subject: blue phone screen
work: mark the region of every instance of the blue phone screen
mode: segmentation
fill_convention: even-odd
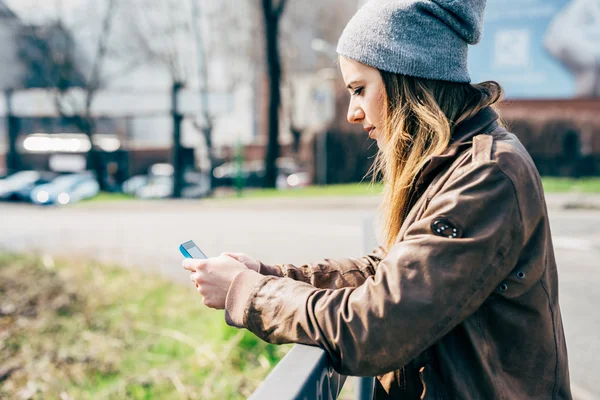
[[[198,247],[193,241],[187,241],[189,242],[182,243],[180,246],[180,250],[183,254],[185,257],[190,258],[190,257],[196,259],[206,259],[207,257]]]
[[[188,248],[186,249],[191,256],[196,259],[203,259],[207,258],[198,247],[194,246],[195,247]]]

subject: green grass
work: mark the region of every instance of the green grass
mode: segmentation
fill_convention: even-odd
[[[573,178],[566,178],[544,177],[542,180],[545,192],[548,193],[600,193],[600,178],[595,177],[591,178],[581,178],[577,179]]]
[[[211,310],[202,305],[200,298],[193,288],[173,284],[154,274],[81,260],[60,261],[3,254],[0,258],[0,369],[15,369],[0,384],[0,398],[20,398],[22,394],[29,393],[35,398],[110,399],[240,399],[248,397],[291,346],[268,345],[248,331],[231,328],[225,324],[222,311]]]
[[[218,196],[218,199],[234,199],[239,198],[243,199],[262,198],[299,198],[336,196],[340,197],[353,196],[371,196],[380,195],[382,191],[382,184],[372,184],[368,182],[341,184],[331,185],[318,185],[301,188],[281,190],[277,189],[266,189],[248,188],[243,190],[240,196],[233,191],[223,195]],[[545,177],[541,179],[546,193],[596,193],[600,194],[600,178],[595,177],[591,178],[565,178]],[[129,200],[135,200],[134,196],[118,193],[101,193],[100,195],[82,203],[98,202],[98,203]]]
[[[80,203],[103,202],[121,201],[128,200],[136,200],[135,196],[123,193],[105,192],[100,192],[98,195],[92,198],[84,200]]]
[[[368,183],[353,183],[349,184],[323,185],[310,186],[301,188],[281,190],[277,189],[246,189],[242,191],[242,198],[246,198],[293,197],[297,198],[304,197],[335,196],[371,196],[380,194],[382,189],[382,184],[375,185]],[[236,197],[238,194],[233,194],[227,197]]]
[[[298,197],[339,196],[369,196],[381,194],[383,185],[379,184],[374,185],[369,183],[354,183],[352,184],[331,185],[323,186],[313,186],[290,190],[262,189],[249,189],[242,192],[242,198]],[[566,178],[544,177],[542,181],[546,193],[600,193],[600,178],[595,177],[591,178]],[[233,194],[227,197],[236,197]]]

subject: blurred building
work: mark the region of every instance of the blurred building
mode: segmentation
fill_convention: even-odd
[[[35,22],[23,21],[0,0],[0,59],[4,67],[0,71],[0,90],[7,94],[0,96],[0,170],[5,168],[9,140],[8,125],[16,127],[18,136],[17,151],[23,153],[19,158],[23,168],[52,168],[53,152],[39,150],[33,154],[23,144],[30,134],[41,134],[33,140],[40,140],[44,134],[53,133],[57,143],[73,134],[83,132],[74,121],[85,112],[86,78],[90,76],[97,50],[103,15],[107,2],[98,2],[75,18],[85,18],[69,27],[53,16]],[[101,75],[110,77],[102,80],[101,89],[95,93],[91,111],[96,133],[110,135],[107,140],[119,139],[118,150],[136,153],[126,157],[129,161],[126,175],[145,172],[152,163],[169,161],[173,138],[173,116],[171,92],[174,76],[165,66],[165,61],[147,54],[139,56],[123,44],[131,37],[129,14],[134,8],[121,7],[112,22],[114,27],[106,39],[110,49],[103,63]],[[213,117],[215,143],[234,143],[240,138],[246,142],[255,137],[251,103],[253,98],[252,80],[247,78],[233,89],[211,84],[211,91],[208,95],[210,113]],[[167,51],[179,52],[177,63],[185,67],[185,86],[178,96],[178,111],[183,117],[182,142],[188,149],[195,148],[202,154],[196,160],[206,159],[206,147],[199,129],[205,122],[199,115],[201,110],[198,77],[198,62],[192,40],[184,40]],[[225,81],[223,62],[209,64],[210,75],[217,83]],[[64,117],[57,106],[55,89],[68,90],[65,113],[74,117]],[[158,32],[155,37],[148,33],[148,43],[161,42],[159,26],[155,26]],[[66,59],[74,65],[56,65],[54,61]],[[11,125],[7,119],[9,111],[15,124]],[[75,152],[79,158],[86,152]],[[73,72],[66,77],[64,71]],[[57,54],[48,54],[54,49]],[[81,165],[79,161],[70,165]]]
[[[112,78],[103,84],[102,89],[95,98],[91,113],[99,119],[115,121],[110,134],[117,135],[126,149],[162,155],[166,163],[172,143],[171,89],[175,75],[186,84],[179,97],[179,111],[183,114],[182,141],[184,146],[195,149],[199,166],[206,157],[206,146],[200,131],[205,124],[200,97],[201,85],[198,74],[201,58],[197,52],[194,38],[177,42],[173,48],[159,48],[166,43],[162,34],[173,30],[165,24],[174,23],[170,16],[152,22],[132,20],[137,2],[127,3],[116,15],[108,42],[111,52],[103,64],[106,74]],[[208,100],[213,126],[213,141],[219,157],[231,158],[238,143],[245,145],[245,156],[249,159],[263,159],[267,133],[266,122],[268,95],[264,48],[264,35],[260,5],[247,1],[230,0],[217,3],[203,0],[199,2],[202,8],[202,16],[195,17],[192,9],[176,18],[193,16],[187,22],[200,20],[209,77]],[[339,0],[310,1],[306,2],[288,2],[281,24],[280,54],[283,69],[280,141],[285,156],[297,149],[302,135],[304,140],[331,120],[333,112],[334,82],[331,78],[336,56],[333,47],[346,22],[355,11],[358,3]],[[75,42],[79,67],[85,77],[89,74],[107,2],[89,2],[79,16],[69,19],[79,21],[70,32]],[[32,115],[43,114],[46,121],[55,113],[52,100],[44,93],[15,93],[12,99],[13,109],[23,120]],[[13,79],[10,88],[43,87],[25,70],[45,71],[48,66],[21,63],[23,56],[33,52],[23,48],[28,45],[14,37],[7,38],[5,46],[12,46],[13,59],[5,65],[21,65],[20,83],[16,86]],[[53,129],[66,133],[73,133],[62,126],[64,120],[50,128],[23,129],[24,133],[44,133]],[[23,23],[0,1],[16,31],[23,30]],[[162,56],[174,56],[181,71],[171,71]],[[156,47],[165,54],[148,54],[138,53],[145,46]],[[316,51],[313,45],[315,38],[329,46]],[[73,96],[81,103],[81,92]],[[0,143],[6,143],[6,138],[0,138]],[[3,123],[1,129],[5,130],[7,124]],[[0,77],[8,71],[0,71]],[[3,110],[0,100],[0,116]]]
[[[0,0],[0,62],[2,66],[0,73],[0,88],[5,89],[11,87],[16,82],[22,81],[25,73],[24,68],[19,62],[18,57],[17,38],[21,23],[15,14]]]
[[[133,15],[120,11],[108,42],[112,52],[103,65],[111,79],[104,83],[94,102],[93,111],[102,132],[118,137],[124,149],[151,154],[152,162],[167,162],[172,142],[173,122],[170,92],[176,74],[186,84],[179,96],[179,112],[183,115],[182,144],[195,151],[197,166],[202,167],[208,153],[201,130],[205,123],[200,95],[203,90],[207,95],[217,157],[231,159],[239,142],[244,146],[246,159],[263,159],[267,134],[268,91],[264,49],[264,36],[260,6],[249,1],[227,0],[220,2],[201,0],[202,16],[197,16],[190,10],[182,16],[201,23],[206,49],[209,88],[202,88],[199,72],[202,59],[191,37],[166,50],[176,55],[181,71],[171,72],[159,53],[145,58],[134,52],[145,46],[135,46],[133,34],[143,34],[146,45],[161,47],[165,43],[162,32],[170,32],[168,18],[146,26],[153,28],[146,32],[131,31]],[[496,79],[505,87],[507,100],[501,106],[504,118],[525,144],[543,173],[561,175],[600,174],[599,112],[600,68],[599,2],[595,0],[488,0],[483,41],[470,50],[469,66],[473,82]],[[283,70],[280,122],[280,141],[283,155],[295,154],[315,171],[345,171],[320,182],[350,181],[362,178],[368,166],[350,161],[335,148],[369,147],[363,131],[346,123],[347,94],[336,65],[335,44],[344,26],[364,0],[310,0],[305,2],[288,2],[281,23],[280,53]],[[23,22],[0,0],[0,57],[5,67],[0,73],[0,89],[41,87],[40,66],[23,62],[23,57],[37,49],[22,39]],[[71,32],[79,55],[77,67],[85,77],[88,73],[97,43],[105,2],[91,2],[79,13],[86,23],[77,24],[80,30]],[[52,119],[49,115],[27,122],[29,114],[52,107],[42,93],[14,93],[12,111],[24,113],[21,129],[28,133],[55,131],[73,133],[67,120]],[[70,38],[56,27],[35,33],[43,33],[59,44]],[[7,122],[0,123],[0,167],[6,136]],[[0,115],[4,115],[6,100],[0,98]],[[128,1],[129,13],[140,4]],[[77,74],[68,79],[77,87]],[[345,133],[359,135],[348,139],[344,142]],[[137,163],[136,171],[143,169],[143,163]],[[373,146],[364,153],[371,156]],[[131,64],[132,59],[144,61]]]
[[[510,126],[520,137],[534,158],[541,173],[552,175],[600,175],[600,3],[596,0],[532,0],[525,2],[518,0],[488,0],[485,15],[484,33],[481,43],[470,49],[469,67],[473,81],[495,80],[505,88],[506,100],[501,105],[502,115]]]
[[[18,50],[17,39],[21,23],[15,14],[0,0],[0,63],[2,67],[0,70],[0,89],[1,93],[0,102],[0,108],[6,108],[5,90],[12,88],[15,83],[21,83],[25,74],[25,69],[20,63],[18,59]],[[8,149],[8,123],[5,112],[0,112],[0,170],[5,169],[5,155]]]
[[[85,86],[84,70],[85,63],[78,46],[68,29],[59,21],[38,25],[25,22],[9,9],[4,2],[0,1],[0,57],[3,67],[0,71],[0,90],[2,94],[0,102],[0,169],[52,169],[59,171],[69,166],[83,166],[77,169],[86,168],[86,151],[63,151],[59,145],[56,151],[51,151],[50,143],[63,143],[67,140],[76,141],[68,138],[82,132],[81,121],[77,114],[68,115],[57,110],[55,93],[59,91],[78,90]],[[95,120],[95,133],[115,133],[115,121],[105,117]],[[24,145],[28,138],[32,139],[27,143],[46,143],[50,148],[44,149],[38,146],[33,150]],[[50,134],[56,136],[44,138]],[[105,143],[104,138],[99,141]],[[82,144],[80,148],[87,148]]]

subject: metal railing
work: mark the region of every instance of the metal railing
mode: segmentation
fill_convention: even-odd
[[[261,400],[272,399],[291,400],[336,399],[340,392],[346,379],[346,377],[335,372],[326,353],[320,348],[302,345],[295,345],[290,351],[279,363],[252,395],[249,400]]]
[[[284,400],[330,400],[337,399],[347,378],[346,376],[338,374],[332,367],[328,355],[320,348],[302,345],[295,345],[290,351],[278,364],[252,395],[249,399],[254,400],[279,399]],[[356,378],[355,400],[372,400],[374,378],[366,377]]]
[[[332,400],[337,399],[347,378],[334,371],[327,353],[320,348],[297,344],[290,351],[279,363],[251,396],[249,400],[269,400],[273,399],[290,400]],[[373,226],[373,215],[366,215],[362,221],[363,243],[363,253],[366,254],[377,246]],[[371,400],[373,393],[374,378],[368,377],[356,377],[355,400]]]

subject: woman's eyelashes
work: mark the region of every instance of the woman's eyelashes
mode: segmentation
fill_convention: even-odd
[[[353,90],[352,95],[357,96],[358,96],[363,92],[364,88],[364,86],[360,86],[362,87],[358,87]]]

